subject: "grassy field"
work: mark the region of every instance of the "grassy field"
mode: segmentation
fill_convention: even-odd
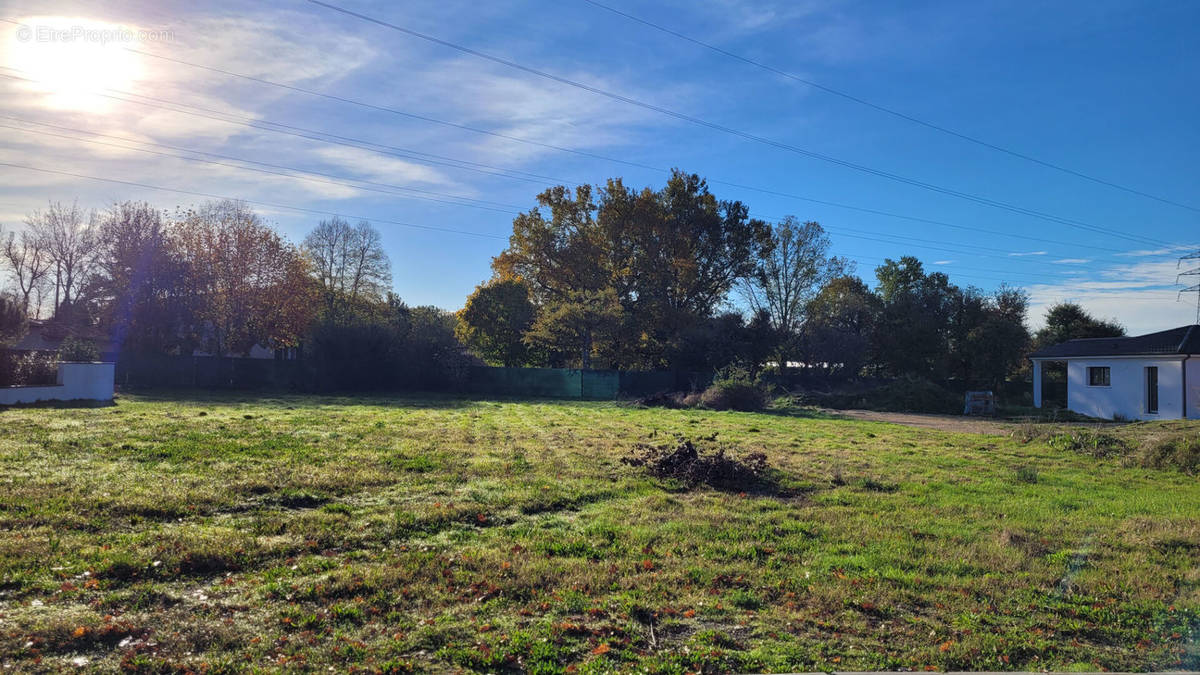
[[[1130,467],[1118,458],[1095,458],[1040,439],[971,435],[828,418],[796,409],[759,414],[637,408],[613,403],[488,401],[447,398],[247,398],[182,394],[176,397],[125,396],[114,407],[95,409],[10,409],[0,411],[0,672],[85,668],[153,672],[275,670],[380,671],[676,672],[883,669],[1131,669],[1200,667],[1200,479],[1177,471]],[[771,479],[744,492],[655,480],[618,461],[638,442],[668,442],[675,433],[697,439],[715,434],[741,452],[764,451],[773,469]]]

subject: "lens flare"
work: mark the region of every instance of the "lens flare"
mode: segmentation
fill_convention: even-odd
[[[20,25],[7,24],[12,28],[4,42],[3,65],[11,69],[3,72],[31,80],[20,85],[37,97],[41,104],[51,108],[103,112],[114,103],[101,94],[106,88],[127,89],[142,76],[143,68],[139,56],[127,50],[133,31],[127,27],[77,17],[35,16],[20,19]]]

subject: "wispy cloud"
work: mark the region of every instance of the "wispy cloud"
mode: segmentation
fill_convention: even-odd
[[[143,104],[115,100],[128,95],[83,84],[106,104],[99,108],[75,109],[61,104],[35,83],[7,79],[0,83],[0,112],[77,129],[145,142],[158,142],[303,168],[311,162],[311,142],[277,135],[265,144],[258,141],[262,133],[200,114],[187,114],[168,109],[181,104],[249,120],[262,119],[288,94],[285,90],[240,82],[225,76],[131,51],[157,52],[175,58],[283,82],[324,87],[356,72],[372,60],[376,49],[360,37],[312,30],[302,14],[286,9],[212,16],[182,12],[172,16],[168,44],[120,43],[91,47],[119,51],[121,65],[133,59],[132,78],[119,88]],[[371,195],[346,186],[254,172],[45,135],[13,133],[1,155],[16,163],[104,178],[249,199],[304,204],[316,200],[342,200]],[[6,170],[0,197],[13,195],[37,204],[48,199],[77,198],[96,207],[115,199],[137,197],[168,205],[200,201],[180,195],[27,170]],[[346,153],[320,158],[370,180],[445,184],[451,182],[436,171],[398,161],[376,161]],[[42,50],[41,58],[54,59],[60,46],[53,42],[31,46],[16,33],[17,27],[0,23],[0,64],[12,63],[21,50]],[[27,23],[54,25],[89,21],[75,16],[58,17],[19,13],[14,15]],[[146,27],[113,7],[112,20],[133,29]]]
[[[1051,261],[1052,264],[1084,264],[1092,262],[1091,259],[1075,258],[1064,258]]]
[[[1031,297],[1030,318],[1035,327],[1043,326],[1046,309],[1059,302],[1077,302],[1094,315],[1120,321],[1132,335],[1162,330],[1190,323],[1194,320],[1195,304],[1180,301],[1178,292],[1181,287],[1175,284],[1177,270],[1174,260],[1142,262],[1108,267],[1097,271],[1092,279],[1078,279],[1061,283],[1032,285],[1027,288]]]
[[[378,54],[376,47],[360,36],[313,29],[311,14],[286,9],[271,9],[213,17],[199,14],[187,22],[177,45],[165,55],[186,61],[201,62],[214,67],[231,68],[249,75],[290,84],[317,83],[327,86],[371,62]],[[191,70],[195,77],[209,78],[213,82],[223,82],[222,76]],[[166,69],[187,68],[160,61]]]
[[[374,182],[404,185],[415,183],[444,186],[457,186],[458,183],[437,170],[425,165],[384,156],[366,150],[344,147],[332,147],[326,146],[317,149],[314,154],[336,168]]]
[[[769,2],[738,0],[719,0],[713,4],[713,13],[720,18],[727,30],[741,32],[754,32],[769,26],[791,23],[801,19],[820,15],[839,3],[823,1],[801,1]]]
[[[1190,251],[1194,251],[1200,249],[1200,245],[1177,245],[1155,249],[1142,249],[1124,252],[1115,254],[1115,255],[1125,257],[1147,257],[1165,255]]]
[[[556,152],[545,145],[591,149],[635,144],[649,128],[669,123],[660,116],[647,110],[622,104],[582,90],[535,78],[509,75],[508,71],[481,66],[476,59],[454,58],[422,64],[408,75],[399,107],[420,110],[432,116],[480,127],[509,136],[535,140],[542,145],[523,144],[493,136],[453,133],[456,145],[482,161],[508,164],[527,163]],[[591,74],[567,72],[566,77],[645,100],[681,99],[687,97],[679,88],[669,85],[652,93],[642,92],[638,86]]]
[[[1013,252],[1007,255],[1014,257],[1039,256],[1047,255],[1047,251],[1031,251],[1029,252]]]

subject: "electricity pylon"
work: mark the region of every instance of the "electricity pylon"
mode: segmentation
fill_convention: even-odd
[[[1196,323],[1200,325],[1200,284],[1197,284],[1180,290],[1176,300],[1181,298],[1184,293],[1197,292],[1197,306]],[[1177,268],[1181,266],[1185,260],[1195,260],[1200,259],[1200,250],[1190,254],[1182,256],[1178,259]],[[1180,277],[1187,276],[1200,276],[1200,267],[1178,273],[1176,282],[1178,285]]]

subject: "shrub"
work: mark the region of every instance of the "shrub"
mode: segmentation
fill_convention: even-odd
[[[1190,474],[1200,473],[1200,437],[1193,435],[1179,434],[1146,438],[1135,453],[1135,458],[1140,466],[1151,468],[1174,468]]]
[[[6,295],[0,295],[0,345],[15,342],[23,336],[27,328],[27,318],[25,312],[15,299]]]
[[[1098,458],[1121,457],[1124,465],[1155,469],[1173,469],[1192,474],[1200,474],[1200,437],[1193,433],[1166,431],[1147,436],[1139,441],[1139,435],[1124,438],[1088,429],[1076,429],[1049,436],[1045,442],[1055,449],[1079,453]]]
[[[701,405],[716,410],[754,411],[764,409],[766,401],[766,397],[762,390],[754,384],[739,382],[717,382],[704,391],[700,398]]]
[[[100,357],[99,352],[94,343],[90,341],[71,337],[69,337],[62,342],[59,349],[59,357],[62,361],[71,362],[89,362],[98,361]]]
[[[58,365],[58,358],[52,353],[31,352],[15,359],[11,384],[22,384],[27,387],[35,387],[41,384],[54,384],[58,379],[59,370]]]
[[[397,303],[380,316],[366,314],[330,317],[315,325],[310,334],[307,350],[318,388],[325,390],[381,390],[410,388],[452,390],[465,383],[471,363],[453,333],[453,315],[431,307],[408,308]]]
[[[1128,450],[1126,444],[1116,437],[1085,429],[1081,429],[1055,435],[1049,438],[1048,444],[1055,449],[1075,452],[1101,458],[1126,454]]]
[[[16,384],[16,365],[18,357],[14,354],[9,352],[0,350],[0,386],[10,386]]]
[[[766,395],[762,388],[752,381],[744,368],[732,367],[718,372],[712,384],[699,397],[700,404],[710,409],[721,410],[754,411],[763,409],[766,404]]]
[[[1027,465],[1019,466],[1014,469],[1014,479],[1016,482],[1034,484],[1038,482],[1039,476],[1036,468]]]

